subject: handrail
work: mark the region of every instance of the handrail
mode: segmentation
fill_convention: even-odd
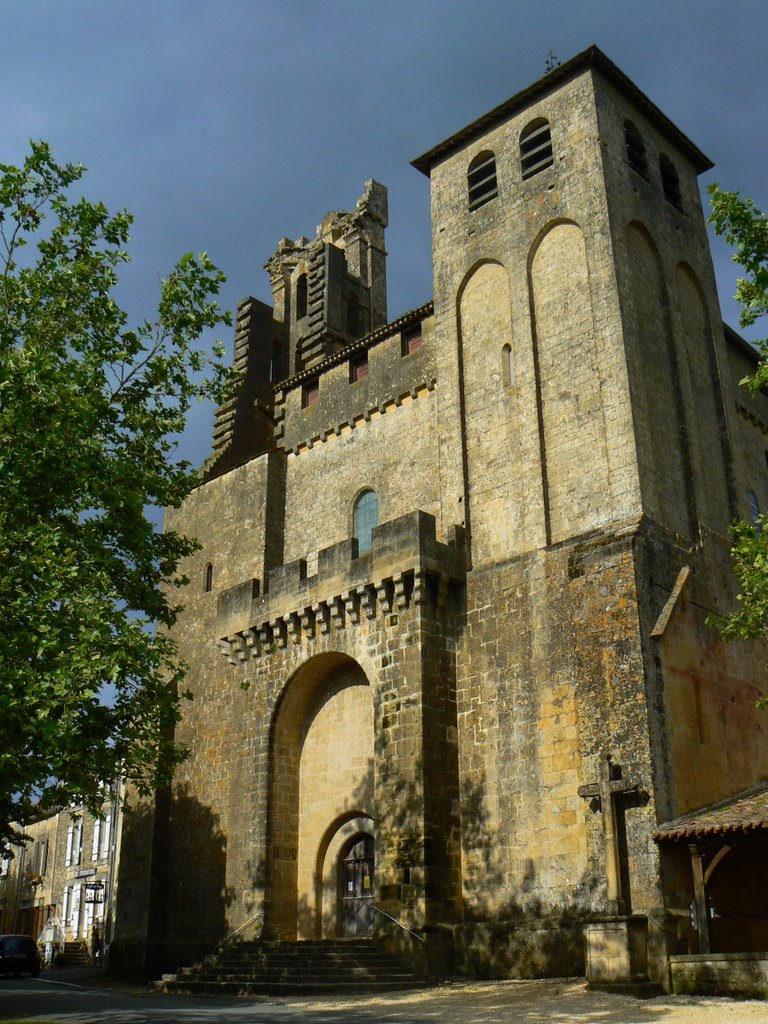
[[[394,917],[377,906],[373,902],[369,905],[377,912],[392,922],[419,941],[424,943],[425,939],[420,935],[405,926]]]
[[[241,925],[227,933],[219,942],[219,946],[223,946],[233,940],[238,934],[244,930],[261,916],[261,910],[259,910],[249,918]]]

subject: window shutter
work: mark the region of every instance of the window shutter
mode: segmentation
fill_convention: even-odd
[[[72,862],[73,843],[74,833],[74,826],[70,825],[67,831],[67,838],[65,860],[65,866],[70,866]]]
[[[101,855],[103,859],[109,856],[110,841],[111,814],[107,814],[105,819],[102,838],[102,844]]]
[[[92,844],[92,852],[91,857],[92,861],[96,861],[99,857],[100,837],[101,827],[102,823],[100,819],[96,819],[94,822],[94,826]]]

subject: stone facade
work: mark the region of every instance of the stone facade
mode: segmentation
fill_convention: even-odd
[[[102,809],[102,817],[96,818],[84,809],[74,808],[44,816],[26,826],[24,832],[29,841],[12,848],[12,855],[0,861],[0,932],[28,934],[37,940],[49,918],[56,918],[60,921],[62,941],[87,943],[94,924],[98,926],[102,939],[110,941],[116,893],[116,877],[119,859],[121,817],[116,802],[106,802]]]
[[[581,973],[586,922],[611,954],[588,950],[595,979],[638,973],[667,986],[669,953],[687,953],[681,922],[691,894],[668,883],[662,853],[652,839],[658,823],[739,790],[768,774],[763,718],[754,708],[766,653],[723,644],[704,619],[733,605],[726,527],[735,515],[750,516],[750,493],[768,508],[767,402],[737,387],[754,360],[747,345],[721,325],[697,181],[709,161],[608,59],[593,47],[413,162],[431,181],[435,300],[387,324],[384,255],[387,191],[370,181],[354,211],[327,215],[314,240],[283,240],[268,264],[275,308],[247,299],[238,312],[234,355],[242,386],[217,416],[213,450],[198,488],[166,525],[199,538],[177,634],[194,693],[177,735],[191,750],[170,791],[126,820],[124,863],[135,899],[117,933],[125,955],[153,970],[191,960],[229,933],[291,939],[329,937],[367,926],[426,954],[426,969],[481,974]],[[364,836],[375,845],[375,877],[345,875]],[[357,517],[367,492],[375,510],[371,535]]]

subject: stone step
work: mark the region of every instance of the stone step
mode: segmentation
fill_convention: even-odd
[[[218,951],[192,966],[180,968],[175,975],[165,975],[154,987],[160,991],[205,994],[266,994],[281,995],[293,993],[319,994],[338,992],[390,991],[421,987],[426,983],[413,974],[408,965],[388,953],[370,940],[334,940],[291,942],[256,940],[234,944]]]
[[[236,961],[228,960],[202,963],[193,967],[182,968],[176,973],[182,977],[190,977],[193,973],[226,971],[233,972],[275,970],[298,973],[311,973],[321,971],[333,971],[337,973],[348,971],[373,973],[393,971],[393,962],[389,960],[361,963],[345,961],[338,962],[310,961],[296,963],[285,960],[274,960],[262,961],[245,959]],[[394,967],[397,973],[412,973],[399,965]]]
[[[304,963],[308,962],[329,963],[346,963],[350,962],[365,963],[390,962],[391,958],[380,951],[365,953],[356,953],[349,954],[333,951],[327,953],[309,952],[303,952],[298,955],[281,951],[266,953],[259,951],[248,953],[237,951],[232,951],[206,957],[203,962],[241,961],[260,962],[273,962],[280,960],[289,963]]]
[[[88,951],[87,944],[81,940],[65,942],[64,949],[60,965],[69,967],[76,966],[86,966],[90,964],[90,957]]]
[[[350,981],[330,979],[319,982],[275,981],[194,981],[176,982],[164,981],[156,984],[156,988],[165,992],[183,994],[229,995],[272,995],[279,996],[295,994],[317,995],[326,994],[356,994],[376,991],[380,992],[399,991],[425,987],[427,983],[419,979],[412,978],[406,981],[380,981],[368,979],[361,981]]]
[[[189,982],[225,982],[282,983],[296,980],[304,984],[314,984],[348,982],[407,982],[413,977],[407,972],[385,972],[373,974],[367,972],[336,974],[331,980],[327,972],[309,972],[298,975],[292,972],[270,971],[233,972],[229,971],[214,972],[199,972],[188,978],[177,976],[176,980],[179,985]]]

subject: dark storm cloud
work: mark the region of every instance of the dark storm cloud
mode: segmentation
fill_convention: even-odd
[[[121,298],[136,317],[151,311],[159,277],[183,251],[206,249],[230,277],[223,300],[231,307],[246,294],[270,298],[262,266],[282,236],[311,235],[327,210],[351,206],[371,176],[390,187],[389,313],[393,317],[431,297],[428,183],[407,161],[542,75],[550,47],[564,60],[594,42],[636,82],[718,166],[703,178],[751,196],[768,208],[764,170],[768,162],[764,104],[768,74],[764,51],[768,16],[766,0],[742,0],[728,5],[688,0],[660,2],[469,2],[388,0],[387,4],[330,0],[274,3],[263,0],[88,2],[0,1],[4,79],[0,160],[20,162],[29,137],[48,139],[59,157],[87,163],[86,194],[134,212],[133,263],[125,276]],[[720,244],[715,253],[725,319],[735,323],[738,312],[729,300],[737,272]],[[196,414],[184,450],[197,463],[207,454],[210,410]]]

